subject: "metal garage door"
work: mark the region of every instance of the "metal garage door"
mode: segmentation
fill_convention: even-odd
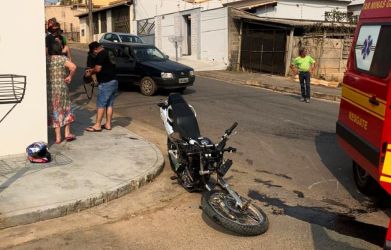
[[[122,6],[112,10],[112,31],[114,32],[118,32],[129,33],[130,31],[130,24],[129,7],[127,6]]]
[[[248,23],[243,23],[242,43],[241,50],[241,66],[248,70],[283,75],[285,74],[285,61],[287,32],[287,30],[272,27],[268,27],[256,24]]]

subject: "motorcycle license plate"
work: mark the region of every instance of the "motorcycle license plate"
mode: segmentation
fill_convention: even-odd
[[[179,78],[179,83],[188,83],[189,82],[189,78]]]

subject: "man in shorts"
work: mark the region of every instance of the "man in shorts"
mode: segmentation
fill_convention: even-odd
[[[96,122],[95,124],[85,129],[90,132],[101,132],[102,129],[111,130],[112,126],[113,106],[116,93],[118,89],[118,82],[115,78],[115,64],[107,51],[97,42],[93,42],[89,44],[90,53],[95,54],[94,63],[94,67],[90,69],[86,70],[86,76],[96,74],[97,79],[99,83],[98,90],[98,94],[96,104],[97,109]],[[102,126],[102,122],[104,115],[106,116],[105,122]]]

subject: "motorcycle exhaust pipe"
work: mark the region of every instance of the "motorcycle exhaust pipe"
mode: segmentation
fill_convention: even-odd
[[[178,163],[178,158],[176,150],[175,149],[175,153],[174,150],[168,150],[168,153],[170,158],[173,163],[174,167],[175,165],[175,170],[178,170],[180,166],[179,161]]]

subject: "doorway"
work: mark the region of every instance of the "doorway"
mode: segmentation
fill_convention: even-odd
[[[192,54],[191,47],[191,15],[185,15],[182,17],[184,17],[186,28],[186,35],[185,37],[187,45],[187,55],[191,55]]]

